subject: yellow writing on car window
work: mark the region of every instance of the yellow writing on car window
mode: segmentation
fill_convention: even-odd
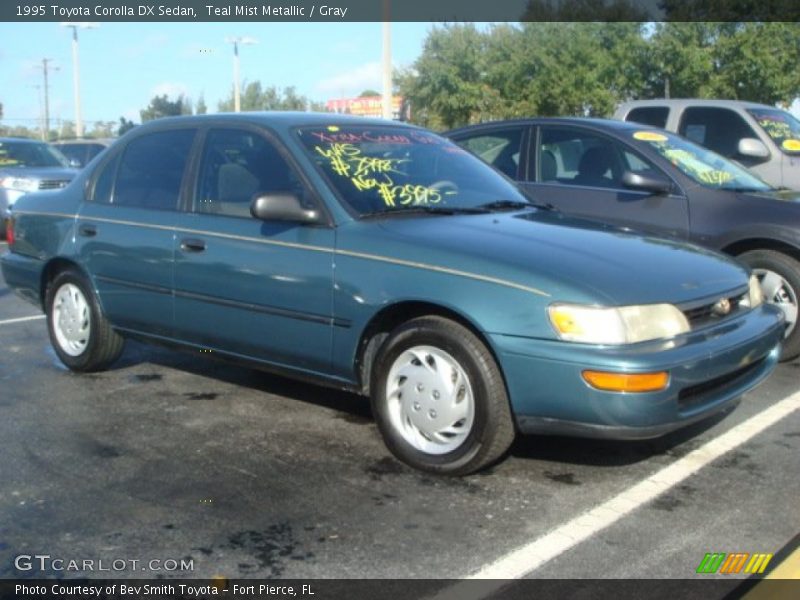
[[[791,129],[788,123],[771,119],[762,119],[757,122],[765,130],[772,139],[778,140],[792,137]]]
[[[670,149],[656,146],[661,153],[676,166],[685,172],[695,176],[702,182],[712,185],[721,185],[733,179],[734,175],[727,171],[715,169],[707,164],[699,160],[690,152],[679,149]]]
[[[442,200],[442,192],[437,188],[412,183],[396,184],[392,174],[404,174],[400,169],[402,164],[410,162],[406,159],[371,157],[363,154],[359,148],[350,143],[332,143],[328,147],[314,146],[315,152],[324,158],[328,166],[334,174],[348,179],[358,192],[376,191],[386,207],[405,206],[415,204],[435,204]]]

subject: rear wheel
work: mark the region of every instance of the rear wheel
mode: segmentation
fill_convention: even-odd
[[[504,454],[514,439],[514,430],[509,403],[502,376],[491,354],[486,347],[470,330],[448,319],[432,316],[415,319],[397,328],[385,342],[374,365],[371,385],[373,412],[387,446],[400,460],[418,469],[444,474],[463,475],[476,471],[494,462]]]
[[[741,254],[738,258],[752,268],[753,272],[758,278],[766,301],[778,307],[783,311],[786,322],[785,336],[781,360],[786,361],[796,358],[800,353],[800,327],[798,327],[798,298],[800,298],[800,262],[788,255],[772,250],[754,250]]]
[[[49,284],[45,301],[49,335],[54,349],[61,361],[72,370],[84,372],[103,370],[118,359],[123,349],[124,339],[113,330],[103,314],[95,296],[85,276],[75,269],[68,269],[57,274]]]

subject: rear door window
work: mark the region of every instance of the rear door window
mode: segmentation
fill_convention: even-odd
[[[513,179],[518,179],[522,141],[524,130],[523,126],[511,129],[497,130],[475,135],[467,139],[456,140],[459,144],[478,156],[482,159]]]
[[[143,135],[131,141],[124,151],[117,171],[113,194],[108,196],[109,203],[120,206],[162,210],[177,210],[185,170],[196,130],[184,129],[170,131],[156,132]]]
[[[656,107],[647,106],[649,107],[641,107],[632,109],[625,118],[626,121],[630,121],[665,129],[669,113],[669,108],[660,106]]]

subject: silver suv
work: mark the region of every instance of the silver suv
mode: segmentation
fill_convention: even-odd
[[[616,119],[641,123],[673,131],[722,155],[737,161],[774,187],[800,190],[800,121],[788,112],[771,106],[748,102],[727,100],[677,99],[634,100],[620,105],[614,115]]]

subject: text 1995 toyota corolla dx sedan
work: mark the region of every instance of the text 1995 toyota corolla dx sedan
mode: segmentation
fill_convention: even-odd
[[[778,358],[783,329],[781,311],[762,303],[758,283],[737,263],[711,251],[572,220],[529,203],[512,183],[454,144],[423,129],[373,120],[327,115],[281,113],[194,117],[157,120],[129,133],[62,192],[24,196],[15,207],[2,267],[8,286],[45,309],[52,344],[61,360],[76,372],[106,368],[120,355],[125,336],[168,343],[369,395],[380,430],[393,454],[417,468],[454,475],[472,472],[502,457],[517,431],[625,438],[654,437],[721,411],[770,374]]]

